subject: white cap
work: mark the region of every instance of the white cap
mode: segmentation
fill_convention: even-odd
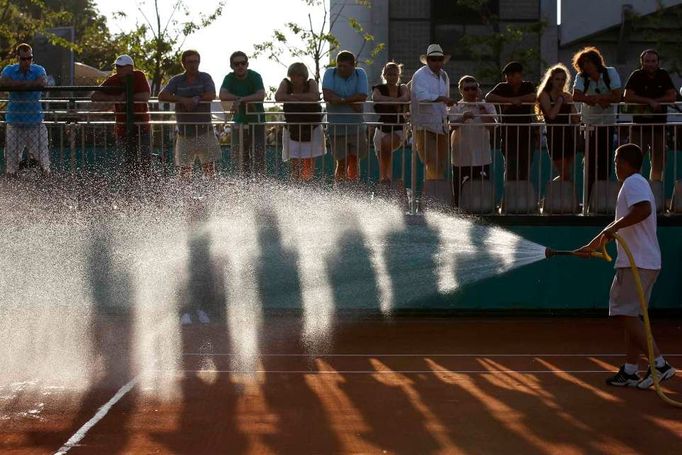
[[[133,66],[134,64],[133,59],[128,55],[125,54],[118,56],[114,63],[117,66]]]

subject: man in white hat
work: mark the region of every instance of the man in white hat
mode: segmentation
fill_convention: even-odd
[[[420,56],[420,60],[425,66],[416,71],[411,82],[411,104],[414,147],[425,165],[425,180],[424,191],[429,198],[437,199],[449,207],[452,198],[450,184],[445,180],[448,146],[447,107],[454,105],[454,100],[450,98],[450,82],[447,73],[443,70],[443,66],[450,59],[450,55],[445,54],[439,44],[429,44],[426,54]]]
[[[100,87],[108,87],[107,90],[94,91],[91,97],[91,101],[102,102],[112,102],[115,115],[115,130],[117,142],[117,149],[123,153],[124,159],[125,172],[132,172],[136,174],[140,171],[148,173],[151,159],[150,119],[147,102],[150,98],[151,90],[145,74],[141,71],[135,69],[133,60],[128,54],[118,56],[114,63],[115,73],[102,83]],[[130,131],[127,127],[126,102],[126,85],[127,81],[131,81],[133,94],[134,127]]]

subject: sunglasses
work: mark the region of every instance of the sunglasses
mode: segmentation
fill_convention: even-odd
[[[436,62],[440,62],[444,61],[444,57],[427,57],[427,60],[430,61]]]
[[[246,61],[233,61],[232,64],[234,66],[247,66],[248,64],[248,62]]]
[[[29,61],[33,60],[33,56],[24,56],[19,58],[22,61]]]

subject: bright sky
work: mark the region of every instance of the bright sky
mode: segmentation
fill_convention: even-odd
[[[229,67],[229,55],[236,50],[241,50],[251,56],[253,49],[253,45],[270,39],[274,29],[282,29],[285,22],[307,23],[308,8],[302,0],[228,0],[222,15],[210,26],[190,36],[182,48],[196,48],[201,54],[202,60],[200,69],[211,74],[217,86],[221,84],[224,76],[231,71]],[[137,5],[142,4],[143,12],[152,11],[153,0],[96,0],[100,13],[108,18],[110,30],[114,33],[132,28],[137,20],[142,24],[144,20],[138,10]],[[264,57],[250,59],[250,68],[260,73],[263,78],[265,86],[277,86],[286,74],[286,68]],[[159,0],[162,18],[167,18],[175,0]],[[201,5],[212,8],[218,3],[214,0],[186,0],[190,6]],[[113,11],[124,11],[129,15],[128,21],[114,20],[111,15]],[[322,20],[322,11],[312,11],[313,20]],[[312,73],[312,62],[305,62]],[[290,58],[283,61],[294,63]],[[152,20],[153,13],[146,16]]]

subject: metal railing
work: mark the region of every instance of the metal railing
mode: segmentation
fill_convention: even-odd
[[[293,121],[281,110],[282,103],[265,102],[265,112],[248,112],[258,115],[252,123],[234,123],[230,104],[212,103],[210,120],[182,123],[190,132],[179,133],[174,110],[171,104],[151,100],[147,103],[122,102],[124,108],[100,110],[101,104],[89,101],[88,93],[100,87],[52,87],[40,103],[47,135],[51,167],[55,172],[133,172],[137,165],[144,171],[169,176],[176,174],[183,163],[179,157],[189,149],[201,161],[214,159],[218,175],[232,177],[312,180],[328,185],[361,185],[377,196],[398,197],[412,213],[417,213],[425,203],[450,207],[466,212],[503,215],[587,215],[613,213],[618,187],[613,170],[613,151],[617,145],[631,141],[647,147],[643,175],[650,177],[659,213],[682,214],[682,172],[677,154],[682,146],[682,115],[673,104],[667,115],[667,122],[633,123],[627,114],[621,113],[615,123],[597,125],[573,124],[547,124],[533,117],[530,123],[506,115],[503,121],[472,121],[451,110],[443,126],[446,154],[440,154],[427,139],[422,154],[413,152],[415,140],[408,113],[401,113],[400,123],[380,123],[369,102],[365,103],[364,122],[331,125],[324,116],[324,102],[318,120],[313,122]],[[439,182],[426,178],[423,159],[443,172]],[[150,121],[135,121],[135,105],[148,104]],[[7,151],[10,125],[0,121],[0,145]],[[7,116],[7,99],[0,99],[0,117]],[[205,134],[216,138],[217,148],[205,141]],[[632,105],[620,104],[621,111],[632,111]],[[310,114],[289,109],[288,114]],[[186,149],[179,150],[180,136]]]

